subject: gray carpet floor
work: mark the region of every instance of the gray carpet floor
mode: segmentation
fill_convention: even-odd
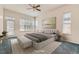
[[[55,49],[56,50],[51,53],[53,54],[79,54],[79,44],[76,44],[68,42],[62,42],[62,43],[59,47]],[[4,40],[2,44],[0,42],[0,54],[11,54],[12,53],[11,40],[12,39],[7,39],[5,40]]]
[[[76,44],[68,42],[62,42],[62,44],[51,54],[79,54],[79,44]]]
[[[3,40],[3,43],[0,43],[0,54],[11,54],[12,52],[11,44],[11,40],[10,39],[7,39]]]

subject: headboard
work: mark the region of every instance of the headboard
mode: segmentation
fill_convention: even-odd
[[[43,29],[43,31],[41,32],[48,34],[52,34],[56,32],[56,29]]]

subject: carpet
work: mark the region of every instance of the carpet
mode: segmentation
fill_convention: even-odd
[[[79,54],[79,44],[76,44],[68,42],[62,42],[62,44],[56,49],[55,50],[52,54]]]
[[[4,42],[1,44],[0,42],[0,54],[11,54],[12,52],[11,44],[11,40],[10,39],[6,39],[2,41]]]
[[[18,43],[18,40],[16,39],[11,39],[12,51],[13,54],[49,54],[53,52],[51,51],[54,51],[57,47],[61,45],[61,43],[59,42],[54,41],[50,43],[46,46],[42,48],[38,49],[38,50],[32,47],[27,48],[23,49]]]

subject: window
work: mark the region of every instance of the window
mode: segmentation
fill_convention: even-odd
[[[24,19],[20,19],[20,31],[25,31],[26,30],[26,26],[25,28],[26,24],[26,20]]]
[[[32,20],[20,19],[20,31],[29,31],[33,30],[34,26],[34,20]]]
[[[71,34],[71,13],[65,13],[63,17],[63,33],[67,34]]]
[[[7,29],[8,35],[14,35],[15,34],[14,29],[14,18],[10,16],[6,17],[5,18],[7,22]]]
[[[40,27],[39,26],[39,22],[40,21],[36,20],[36,28]]]

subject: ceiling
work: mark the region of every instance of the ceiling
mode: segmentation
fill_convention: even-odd
[[[54,9],[55,8],[62,6],[62,4],[40,4],[41,13],[40,11],[33,12],[33,10],[32,9],[28,10],[29,9],[26,9],[31,7],[27,4],[3,4],[5,5],[0,5],[1,6],[4,8],[14,11],[28,15],[33,16],[37,16],[49,11]]]

